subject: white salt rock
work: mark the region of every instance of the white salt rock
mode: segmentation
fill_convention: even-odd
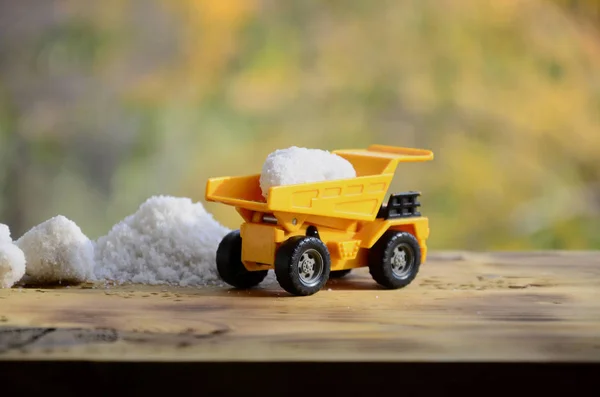
[[[23,251],[13,244],[10,232],[8,225],[0,224],[0,289],[5,288],[10,288],[22,279],[25,274],[26,263]]]
[[[270,154],[263,165],[260,180],[260,186],[264,197],[268,199],[268,192],[271,187],[278,186],[318,182],[329,180],[338,180],[352,178],[356,177],[356,172],[352,164],[342,157],[330,152],[324,150],[303,148],[294,146],[287,149],[280,149]]]
[[[17,247],[16,245],[11,242],[0,242],[0,289],[5,288],[10,288],[22,279],[25,274],[26,264],[25,256],[22,250]]]
[[[96,263],[95,274],[98,279],[110,280],[117,283],[166,284],[185,286],[196,286],[220,282],[216,268],[216,251],[221,240],[230,230],[222,226],[205,209],[201,203],[193,203],[190,199],[165,196],[154,196],[141,205],[138,211],[113,227],[107,235],[99,239],[96,244]]]
[[[66,283],[78,283],[93,280],[94,258],[94,248],[92,243],[75,223],[63,216],[57,216],[33,228],[22,236],[16,243],[24,252],[26,260],[26,274],[31,281],[43,284]]]
[[[12,239],[9,227],[8,226],[4,224],[0,224],[0,243],[3,242],[12,242]]]

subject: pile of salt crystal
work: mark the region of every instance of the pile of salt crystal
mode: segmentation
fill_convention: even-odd
[[[96,262],[95,275],[98,279],[109,280],[117,283],[166,284],[185,286],[197,286],[220,282],[216,269],[216,253],[218,245],[229,230],[217,222],[201,203],[193,203],[190,199],[165,196],[156,196],[149,199],[139,207],[138,211],[114,226],[110,232],[96,242]]]

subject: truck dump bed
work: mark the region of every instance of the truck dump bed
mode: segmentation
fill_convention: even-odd
[[[433,159],[433,153],[427,150],[374,145],[366,149],[339,150],[334,152],[352,163],[357,173],[357,178],[273,187],[269,190],[268,201],[263,198],[259,182],[261,174],[248,176],[213,178],[209,179],[206,188],[206,199],[250,210],[264,212],[279,212],[360,220],[374,220],[384,200],[398,164],[402,162],[429,161]]]

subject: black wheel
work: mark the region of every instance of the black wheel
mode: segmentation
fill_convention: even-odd
[[[331,261],[329,252],[327,248],[321,240],[315,237],[296,236],[289,239],[281,245],[276,254],[275,265],[275,271],[277,279],[281,287],[293,295],[306,296],[314,294],[322,289],[329,277]]]
[[[346,276],[351,273],[352,269],[347,269],[345,270],[335,271],[331,271],[330,274],[329,278],[332,279],[337,279],[342,278]]]
[[[233,287],[240,289],[248,289],[256,286],[262,282],[268,274],[268,270],[260,271],[248,271],[245,267],[241,260],[242,245],[242,241],[239,230],[235,230],[226,235],[221,242],[218,247],[216,260],[217,270],[222,280]]]
[[[421,262],[421,252],[419,244],[416,238],[411,234],[407,232],[387,231],[369,252],[369,266],[370,274],[377,283],[384,287],[391,289],[397,289],[405,287],[411,283],[415,278],[419,270]]]

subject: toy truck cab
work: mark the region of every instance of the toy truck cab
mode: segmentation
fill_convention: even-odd
[[[339,150],[333,152],[351,162],[357,173],[356,178],[272,187],[265,201],[260,188],[260,174],[236,177],[210,178],[206,187],[206,199],[235,207],[243,219],[240,229],[230,232],[220,244],[216,255],[218,274],[229,285],[239,288],[252,288],[263,281],[269,270],[274,270],[280,286],[291,294],[303,296],[311,295],[321,290],[329,278],[342,276],[359,267],[368,267],[373,279],[382,286],[392,289],[404,288],[413,281],[427,255],[427,240],[430,234],[428,219],[420,214],[419,192],[408,192],[390,195],[388,202],[384,202],[398,163],[433,160],[433,152],[426,150],[373,145],[366,149]]]

